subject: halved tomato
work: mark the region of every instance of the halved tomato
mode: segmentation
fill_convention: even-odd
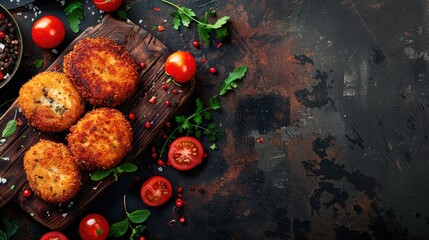
[[[171,143],[168,154],[168,164],[178,170],[184,171],[189,170],[193,168],[202,162],[203,154],[204,156],[204,151],[203,147],[201,143],[198,139],[188,136],[184,136],[178,138]]]
[[[56,231],[50,231],[52,232],[48,232],[43,235],[40,239],[41,240],[68,240],[68,239],[63,233]]]
[[[147,180],[142,184],[141,191],[141,197],[143,201],[146,205],[154,207],[163,205],[165,203],[171,198],[173,190],[172,186],[169,180],[161,176],[153,176]]]

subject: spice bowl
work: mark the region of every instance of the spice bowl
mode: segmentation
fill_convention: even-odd
[[[22,36],[18,25],[12,15],[4,6],[0,4],[0,89],[6,85],[13,77],[17,71],[20,64],[23,52],[23,47]]]

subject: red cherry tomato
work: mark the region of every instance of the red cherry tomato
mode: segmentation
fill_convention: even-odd
[[[182,51],[178,51],[171,54],[167,59],[165,63],[165,70],[168,75],[172,76],[175,81],[179,83],[184,83],[190,81],[194,76],[196,72],[196,67],[197,67],[195,59],[190,53]]]
[[[68,239],[63,233],[56,231],[50,231],[52,232],[48,232],[43,235],[40,239],[41,240],[68,240]]]
[[[147,180],[142,184],[141,191],[141,197],[143,201],[146,205],[154,207],[163,205],[165,203],[171,198],[173,190],[172,186],[169,180],[161,176],[153,176]]]
[[[92,213],[93,214],[89,214],[82,219],[79,225],[79,233],[80,235],[83,240],[103,240],[107,238],[109,234],[110,229],[108,221],[101,215],[100,214]]]
[[[105,12],[112,12],[119,8],[121,5],[123,1],[124,0],[93,0],[94,5],[99,9]]]
[[[46,15],[41,18],[34,23],[31,30],[32,38],[36,45],[42,48],[49,49],[53,48],[57,46],[64,40],[66,31],[65,32],[65,27],[62,21],[58,18],[54,16],[50,15]]]
[[[195,138],[188,136],[184,136],[178,138],[171,143],[168,154],[168,164],[178,170],[189,170],[193,168],[202,162],[202,159],[204,155],[204,150],[202,145],[200,141]]]

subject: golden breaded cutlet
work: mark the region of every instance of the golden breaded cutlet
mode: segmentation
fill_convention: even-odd
[[[138,81],[137,65],[128,52],[122,46],[117,44],[105,37],[98,37],[94,38],[82,38],[74,47],[74,49],[65,56],[63,65],[64,71],[73,81],[75,85],[85,99],[87,99],[91,105],[96,106],[114,107],[121,103],[135,91]]]
[[[81,183],[81,173],[74,160],[72,155],[65,144],[42,139],[30,148],[25,154],[23,160],[24,170],[30,186],[35,194],[47,202],[54,203],[58,203],[67,201],[74,197],[79,190]]]
[[[49,71],[37,74],[20,88],[18,100],[19,104],[23,111],[24,116],[27,118],[29,125],[34,127],[41,131],[52,132],[59,132],[67,129],[80,118],[84,111],[84,101],[70,79],[63,73],[59,72],[47,72]]]
[[[75,158],[77,164],[80,168],[85,170],[104,169],[108,169],[117,166],[125,155],[132,149],[132,130],[130,124],[122,113],[116,109],[108,108],[98,108],[90,111],[75,124],[70,128],[70,132],[67,136],[68,146]]]

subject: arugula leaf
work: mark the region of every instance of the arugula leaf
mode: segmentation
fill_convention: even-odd
[[[227,78],[224,81],[220,88],[220,90],[219,95],[222,96],[223,95],[230,90],[237,87],[236,81],[244,77],[247,71],[247,67],[246,66],[242,66],[235,69],[231,72],[229,73]]]
[[[17,127],[17,123],[16,119],[11,119],[13,120],[8,121],[5,127],[2,132],[2,138],[6,138],[10,136],[15,132]]]
[[[78,1],[73,1],[75,2],[71,2],[64,10],[65,13],[68,18],[68,21],[71,29],[74,33],[78,33],[79,31],[81,21],[84,17],[83,12],[83,7],[82,3]]]
[[[126,219],[123,220],[118,222],[111,225],[110,229],[109,236],[117,238],[123,235],[127,232],[129,225],[128,220]]]
[[[128,215],[128,219],[133,223],[142,223],[146,221],[150,214],[150,211],[146,210],[136,210]]]

